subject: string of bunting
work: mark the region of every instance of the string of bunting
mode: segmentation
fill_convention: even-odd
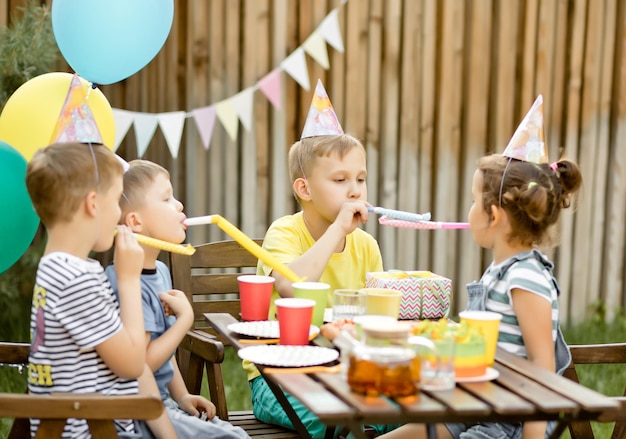
[[[310,90],[310,83],[305,52],[326,70],[330,67],[326,43],[343,54],[344,48],[338,18],[339,7],[331,10],[304,42],[290,54],[274,69],[251,86],[230,97],[210,105],[194,109],[189,112],[181,111],[158,113],[135,112],[114,108],[113,113],[115,121],[116,131],[114,150],[118,148],[132,125],[135,131],[138,157],[143,157],[158,127],[160,127],[173,158],[177,157],[180,146],[185,120],[192,119],[197,127],[205,150],[209,150],[215,119],[219,120],[229,136],[233,141],[237,139],[239,121],[248,132],[252,127],[254,93],[259,89],[278,111],[282,110],[281,80],[283,71],[294,79],[304,90]],[[342,0],[340,7],[348,1]]]

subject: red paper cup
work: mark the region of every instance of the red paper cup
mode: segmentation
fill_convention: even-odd
[[[280,345],[307,345],[309,342],[309,335],[313,310],[316,301],[310,299],[296,298],[282,298],[275,301],[278,316],[280,340]]]
[[[247,321],[255,321],[268,320],[269,308],[275,279],[273,277],[257,275],[242,275],[237,277],[239,284],[240,303],[242,320]]]

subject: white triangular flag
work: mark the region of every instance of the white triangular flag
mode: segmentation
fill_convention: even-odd
[[[316,31],[314,31],[305,41],[302,46],[307,53],[319,64],[325,69],[329,69],[329,62],[326,44],[325,40],[322,38],[321,34]]]
[[[217,103],[216,106],[216,112],[217,116],[227,132],[231,140],[235,141],[237,139],[238,123],[239,120],[237,114],[236,110],[230,99],[225,100]]]
[[[281,62],[280,66],[285,71],[306,90],[310,90],[310,83],[304,50],[299,47],[290,55]]]
[[[250,87],[233,96],[231,101],[235,108],[243,125],[247,131],[251,131],[252,127],[253,102],[255,87]]]
[[[158,113],[158,121],[164,136],[173,158],[176,159],[178,154],[185,120],[185,111],[175,111],[177,112]]]
[[[147,148],[155,133],[158,123],[158,119],[154,114],[144,113],[135,113],[134,118],[134,126],[136,138],[138,157],[143,157]]]
[[[338,9],[333,9],[323,20],[317,28],[324,39],[334,48],[338,51],[344,53],[344,48],[338,18]]]
[[[134,112],[127,111],[118,109],[112,109],[115,125],[115,142],[113,146],[113,151],[117,150],[128,131],[134,120]]]

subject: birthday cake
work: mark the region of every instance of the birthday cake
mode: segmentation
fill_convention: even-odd
[[[442,337],[444,332],[453,333],[455,340],[455,377],[462,378],[481,376],[485,374],[487,366],[485,361],[486,349],[485,339],[481,332],[476,328],[470,328],[465,321],[458,324],[449,322],[446,318],[438,321],[432,321],[424,320],[419,322],[414,326],[412,331],[414,335],[420,335],[436,341]]]

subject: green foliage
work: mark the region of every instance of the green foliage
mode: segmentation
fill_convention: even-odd
[[[12,26],[0,29],[0,107],[3,107],[10,95],[21,85],[36,76],[52,71],[59,58],[59,54],[55,39],[53,34],[49,7],[40,5],[36,0],[28,0],[27,4],[18,10],[21,15],[12,17]]]

